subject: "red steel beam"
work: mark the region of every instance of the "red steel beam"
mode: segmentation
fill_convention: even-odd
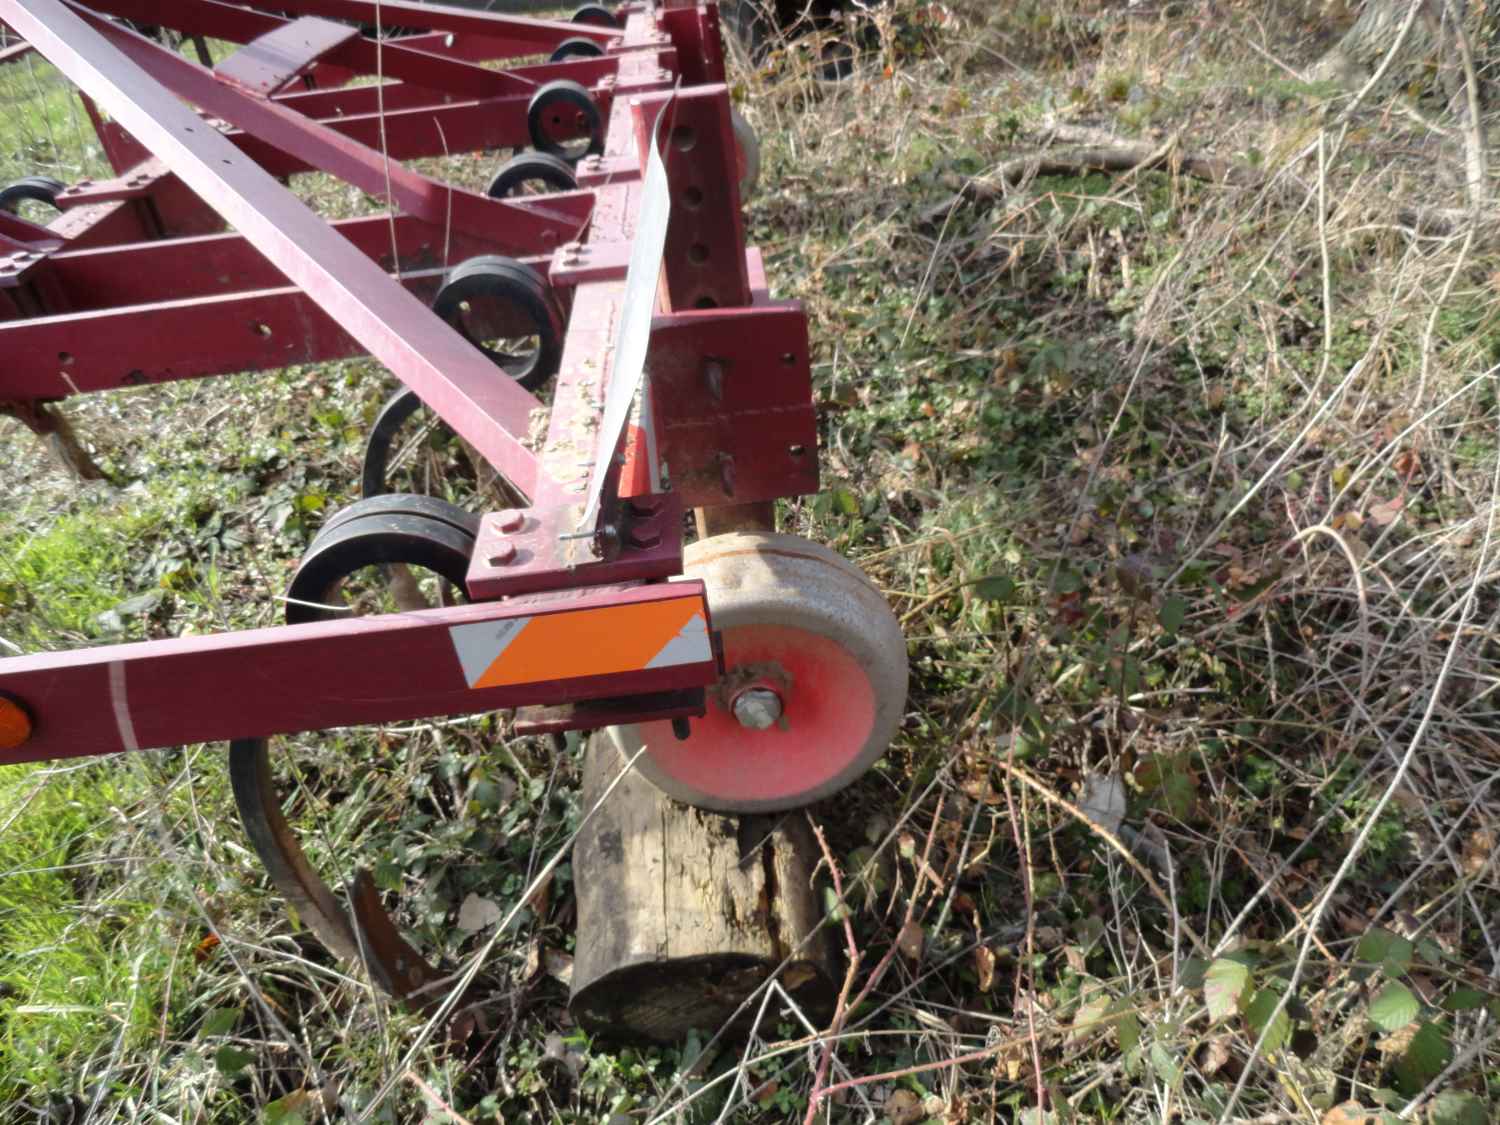
[[[177,175],[379,360],[408,385],[502,474],[530,497],[537,491],[538,465],[525,441],[536,400],[511,380],[495,378],[494,366],[348,241],[337,234],[270,175],[243,157],[238,150],[59,0],[0,0],[0,16],[173,169]],[[264,109],[293,116],[292,111],[262,101]]]
[[[79,311],[283,287],[285,277],[239,233],[223,233],[75,250],[66,249],[52,253],[46,264],[67,296],[69,310]],[[430,269],[455,264],[475,255],[503,252],[502,243],[444,231],[412,216],[381,215],[334,221],[329,226],[390,272],[399,264],[403,270]],[[535,256],[524,260],[546,275],[551,257]],[[0,365],[0,397],[4,397],[7,369]]]
[[[0,764],[94,755],[352,725],[481,712],[532,704],[547,705],[706,686],[717,678],[702,582],[686,581],[564,597],[523,597],[506,601],[0,659],[0,692],[21,703],[33,721],[33,736],[18,748],[0,752]]]
[[[378,72],[392,78],[471,97],[497,96],[525,91],[525,84],[502,71],[492,70],[458,59],[410,49],[395,41],[374,42],[350,27],[350,37],[321,56],[320,62],[372,76]],[[69,0],[70,6],[79,11],[101,12],[135,22],[158,24],[191,34],[201,34],[246,45],[270,35],[284,34],[293,21],[214,0],[174,0],[168,4],[158,0],[98,0],[85,4]]]
[[[358,143],[275,102],[250,96],[216,80],[211,72],[118,25],[86,12],[77,22],[81,28],[90,27],[116,48],[133,64],[140,79],[163,84],[169,91],[314,167],[335,175],[379,199],[391,195],[394,204],[431,222],[451,223],[454,227],[482,235],[503,224],[520,241],[529,233],[528,251],[539,251],[573,239],[584,225],[572,215],[554,213],[545,205],[496,200],[437,182],[413,172],[371,148]],[[161,134],[147,116],[140,129],[133,128],[122,112],[113,114],[153,155],[164,156],[148,134]],[[0,12],[14,5],[28,7],[32,0],[4,0]],[[73,14],[55,2],[47,7],[69,17]],[[200,136],[206,129],[200,121],[194,128]],[[52,54],[45,44],[39,44],[50,59]]]

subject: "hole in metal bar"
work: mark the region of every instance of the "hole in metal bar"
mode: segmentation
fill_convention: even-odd
[[[58,353],[58,362],[64,366],[71,365],[74,361],[74,356],[68,352],[64,351]]]
[[[696,264],[700,264],[706,261],[710,255],[709,248],[705,245],[700,243],[691,245],[688,251],[688,257],[690,261]]]
[[[252,326],[252,331],[263,337],[270,337],[273,333],[271,327],[264,323],[257,323]]]
[[[693,304],[696,309],[710,309],[718,307],[718,302],[711,296],[704,295],[697,298]]]
[[[788,453],[795,458],[799,458],[803,456],[806,451],[804,446],[800,444],[793,444],[788,446]]]
[[[696,209],[702,204],[704,196],[702,190],[695,186],[689,186],[682,191],[681,198],[684,205],[692,209]]]
[[[690,126],[676,126],[671,132],[671,142],[679,151],[686,152],[690,151],[696,146],[697,138],[695,130]]]
[[[781,360],[785,366],[793,366],[796,362],[796,355],[791,352],[782,354]]]

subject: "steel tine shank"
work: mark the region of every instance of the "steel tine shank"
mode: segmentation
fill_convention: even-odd
[[[166,163],[196,193],[443,418],[513,484],[529,496],[535,493],[538,471],[536,459],[523,443],[537,400],[509,380],[495,378],[493,365],[375,263],[333,230],[327,224],[59,0],[0,0],[0,17]]]

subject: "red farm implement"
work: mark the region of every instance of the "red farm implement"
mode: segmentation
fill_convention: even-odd
[[[45,434],[55,402],[75,394],[371,354],[405,384],[372,433],[362,499],[329,519],[311,544],[288,590],[286,626],[0,659],[0,764],[227,741],[234,790],[247,833],[280,889],[333,951],[358,957],[398,996],[416,987],[393,968],[394,929],[364,893],[353,898],[364,941],[289,833],[268,767],[276,735],[512,708],[519,733],[612,727],[661,789],[691,803],[732,812],[786,809],[838,791],[880,755],[900,722],[906,687],[905,647],[885,601],[856,568],[818,545],[774,532],[771,503],[818,487],[807,322],[798,304],[770,299],[758,251],[746,246],[740,201],[755,142],[730,108],[715,4],[672,2],[580,11],[583,22],[531,20],[398,0],[277,0],[264,10],[211,0],[0,0],[0,19],[17,37],[0,62],[36,50],[75,85],[115,175],[61,186],[33,177],[0,199],[41,198],[60,212],[44,225],[0,209],[0,407]],[[516,496],[513,506],[482,512],[385,486],[400,423],[424,405]],[[529,148],[502,168],[485,194],[417,172],[407,161],[503,147]],[[389,210],[335,221],[319,216],[286,186],[309,170],[339,178]],[[696,510],[700,538],[684,547],[686,511]],[[405,33],[381,40],[361,31],[380,21]],[[362,580],[384,591],[375,603],[355,597]],[[550,409],[531,393],[551,381]]]

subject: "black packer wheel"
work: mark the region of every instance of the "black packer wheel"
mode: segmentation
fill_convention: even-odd
[[[561,79],[544,84],[533,95],[529,104],[527,118],[529,134],[534,148],[573,163],[588,155],[602,154],[604,130],[603,120],[599,108],[585,88],[577,82]]]
[[[526,151],[512,156],[498,169],[486,190],[486,194],[492,198],[502,199],[575,190],[577,186],[576,177],[572,167],[567,161],[549,153],[534,151]]]
[[[288,590],[287,622],[293,624],[386,610],[383,570],[395,564],[424,575],[422,582],[430,600],[439,589],[462,593],[478,518],[430,498],[389,496],[357,503],[331,520],[313,541]],[[323,945],[340,959],[365,963],[376,983],[402,999],[431,983],[432,971],[397,935],[365,876],[355,876],[352,892],[360,931],[333,891],[313,867],[286,818],[272,767],[269,739],[233,740],[229,750],[230,780],[245,833],[276,887]]]

